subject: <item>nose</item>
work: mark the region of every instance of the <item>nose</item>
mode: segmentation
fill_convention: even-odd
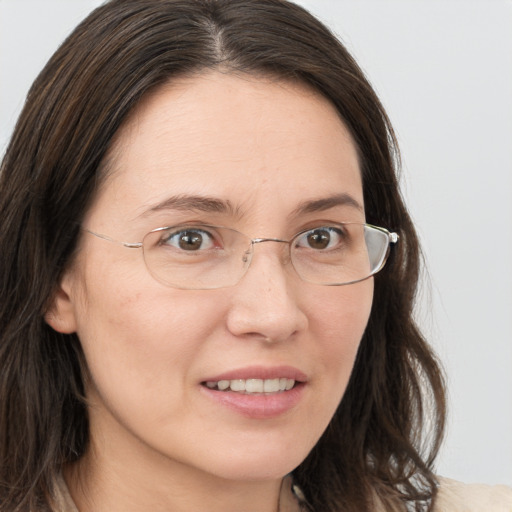
[[[254,245],[254,254],[249,268],[238,284],[232,288],[233,292],[227,319],[227,326],[229,331],[238,337],[264,340],[268,342],[280,342],[288,339],[307,328],[308,320],[304,311],[301,307],[301,301],[305,295],[304,284],[296,275],[288,262],[281,255],[286,246],[278,247],[285,244],[275,244],[269,239],[269,243]]]

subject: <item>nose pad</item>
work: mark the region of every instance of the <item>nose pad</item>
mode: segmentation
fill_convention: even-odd
[[[232,298],[227,318],[227,326],[229,331],[238,337],[255,338],[270,342],[283,341],[306,328],[308,320],[300,305],[300,287],[291,286],[291,281],[297,277],[289,274],[289,252],[284,243],[278,252],[274,246],[262,251],[255,251],[255,247],[263,241],[284,242],[276,239],[258,239],[251,246],[250,254],[247,261],[248,267],[240,281],[232,289]]]
[[[241,259],[243,266],[243,270],[240,279],[242,279],[252,265],[252,260],[254,256],[255,246],[264,242],[273,242],[281,245],[279,258],[284,269],[288,267],[292,268],[293,266],[291,259],[289,242],[286,240],[271,238],[255,238],[257,239],[252,239],[250,244],[243,254]]]

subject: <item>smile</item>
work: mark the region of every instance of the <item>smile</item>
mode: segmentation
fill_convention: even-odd
[[[295,386],[296,380],[283,377],[282,378],[266,379],[238,379],[230,380],[208,381],[204,383],[209,389],[221,391],[230,391],[244,394],[279,393],[291,390]]]

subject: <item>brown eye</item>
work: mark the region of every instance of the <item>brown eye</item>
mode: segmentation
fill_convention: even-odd
[[[343,237],[343,233],[341,229],[332,227],[319,227],[304,233],[299,238],[297,242],[297,247],[302,247],[317,250],[322,250],[334,248],[339,246]]]
[[[201,248],[203,237],[200,233],[189,232],[185,232],[179,236],[179,248],[186,250],[197,250]]]
[[[318,249],[324,249],[328,247],[331,238],[329,233],[325,230],[316,230],[311,232],[307,236],[307,240],[308,244],[311,248]]]
[[[198,251],[211,249],[214,245],[213,236],[206,231],[198,229],[185,229],[187,230],[182,230],[171,233],[163,241],[164,244],[186,251]]]

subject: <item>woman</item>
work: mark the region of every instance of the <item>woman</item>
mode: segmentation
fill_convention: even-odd
[[[411,318],[420,255],[414,229],[400,196],[395,171],[397,148],[385,112],[357,65],[327,29],[298,6],[278,0],[114,0],[93,12],[57,51],[34,84],[2,164],[0,198],[2,264],[1,271],[1,510],[62,511],[292,511],[455,510],[461,494],[478,508],[477,499],[500,501],[502,511],[512,501],[508,489],[483,490],[437,480],[433,470],[445,418],[444,385],[437,361]]]

